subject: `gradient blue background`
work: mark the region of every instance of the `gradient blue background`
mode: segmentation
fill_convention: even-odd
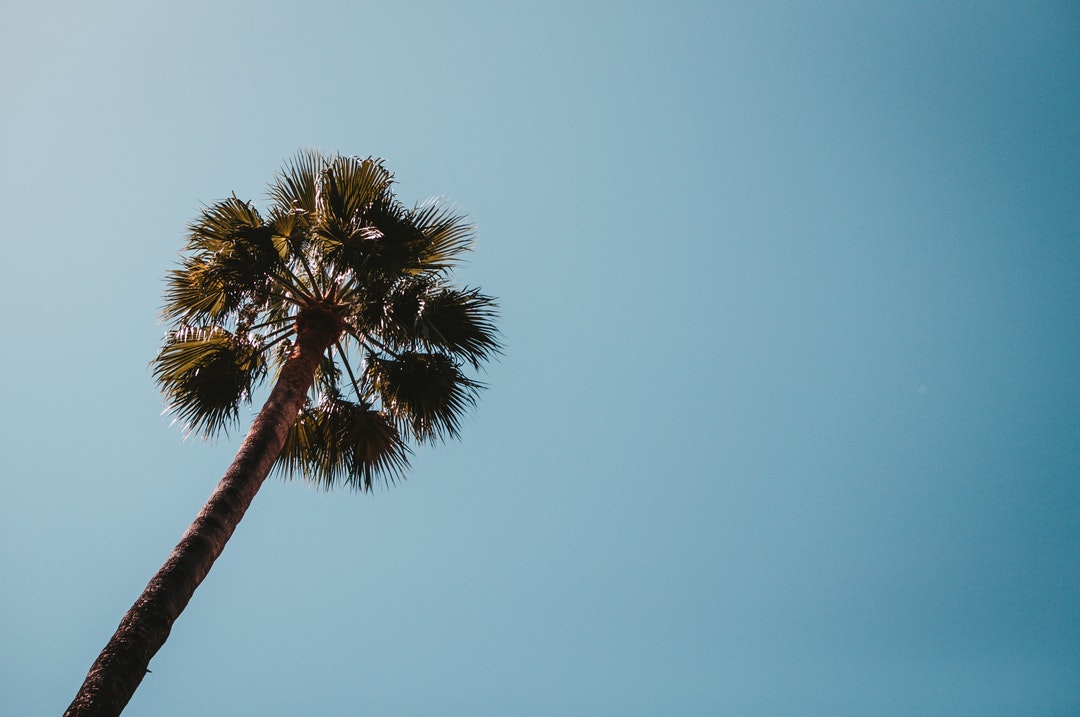
[[[60,715],[101,647],[213,488],[239,442],[185,443],[166,418],[146,366],[158,346],[162,281],[199,206],[230,194],[258,199],[274,171],[301,146],[385,157],[407,202],[445,193],[478,222],[480,242],[461,278],[501,298],[506,356],[486,374],[490,386],[457,443],[418,454],[408,483],[369,495],[323,493],[271,479],[156,659],[126,715],[177,715],[1039,715],[1080,715],[1080,5],[1073,2],[835,3],[369,3],[107,2],[7,3],[0,34],[2,268],[0,591],[0,713]]]

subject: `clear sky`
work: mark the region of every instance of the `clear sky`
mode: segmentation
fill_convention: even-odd
[[[0,714],[60,715],[118,622],[212,490],[240,439],[187,443],[165,416],[147,367],[158,346],[162,281],[198,208],[234,192],[257,200],[280,164],[302,146],[387,159],[406,202],[446,194],[476,219],[480,241],[460,279],[500,298],[506,355],[484,377],[490,386],[456,443],[419,453],[408,482],[370,495],[321,492],[272,478],[158,655],[126,715],[448,715],[1059,716],[1080,714],[1080,12],[1077,2],[597,2],[573,3],[7,2],[0,31],[1,266]]]

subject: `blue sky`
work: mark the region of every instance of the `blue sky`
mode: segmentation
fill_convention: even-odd
[[[1074,3],[733,3],[353,4],[317,0],[304,6],[248,2],[16,4],[0,30],[3,260],[0,376],[4,498],[0,510],[0,712],[59,715],[105,641],[214,487],[240,439],[187,443],[169,423],[146,366],[159,344],[162,281],[198,208],[232,192],[257,200],[280,164],[301,146],[386,158],[406,202],[444,194],[478,222],[480,242],[460,278],[500,298],[506,355],[484,377],[490,386],[456,443],[418,453],[408,482],[370,495],[323,492],[271,479],[160,652],[125,714],[334,715],[1071,715],[1080,712],[1080,330],[1080,10]]]

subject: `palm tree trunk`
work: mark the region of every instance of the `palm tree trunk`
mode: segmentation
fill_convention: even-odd
[[[146,673],[150,660],[165,642],[174,623],[220,554],[276,461],[313,381],[322,354],[340,333],[321,321],[300,322],[297,341],[266,403],[254,421],[234,460],[210,497],[168,558],[124,617],[116,631],[91,668],[86,679],[63,717],[117,717],[126,706]]]

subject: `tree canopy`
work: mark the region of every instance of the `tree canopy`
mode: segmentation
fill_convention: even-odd
[[[406,207],[393,194],[394,178],[381,159],[333,156],[306,149],[290,160],[269,186],[269,205],[263,210],[234,196],[204,208],[189,228],[179,267],[168,273],[163,316],[171,327],[151,368],[173,414],[193,434],[212,437],[238,426],[241,407],[249,403],[256,388],[281,369],[301,331],[328,331],[332,338],[301,411],[291,429],[276,467],[284,476],[298,476],[326,489],[340,485],[368,491],[377,480],[391,482],[404,476],[412,445],[457,436],[462,415],[474,402],[482,384],[470,375],[499,352],[494,299],[473,288],[454,286],[453,269],[473,243],[474,228],[457,208],[439,199]]]

